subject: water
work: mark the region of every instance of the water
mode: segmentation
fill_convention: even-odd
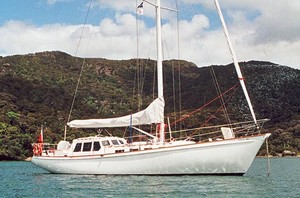
[[[112,176],[60,175],[50,174],[35,166],[29,162],[0,162],[0,197],[173,197],[256,197],[300,197],[300,158],[277,158],[271,159],[271,172],[270,177],[266,177],[267,164],[266,159],[257,158],[254,162],[251,168],[243,177],[231,176],[173,176],[169,177],[165,176]]]

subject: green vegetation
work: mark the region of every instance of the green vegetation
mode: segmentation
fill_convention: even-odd
[[[74,94],[75,89],[83,60],[61,52],[44,52],[35,54],[0,57],[0,160],[16,160],[23,159],[32,155],[32,145],[37,139],[41,124],[45,126],[45,142],[56,143],[63,138],[64,127],[67,121]],[[130,113],[146,107],[150,102],[156,92],[155,62],[151,60],[126,60],[120,61],[101,59],[86,59],[82,76],[73,109],[71,119],[113,117]],[[265,132],[273,132],[270,141],[270,152],[274,154],[279,153],[286,149],[296,152],[300,151],[300,81],[300,71],[295,69],[266,62],[249,61],[241,64],[242,68],[258,119],[267,117],[271,120],[265,126]],[[211,73],[213,68],[222,92],[233,86],[238,82],[233,65],[206,67],[197,68],[194,64],[184,61],[164,61],[164,74],[166,109],[166,113],[172,121],[179,116],[179,95],[181,95],[181,116],[203,105],[214,98],[217,94]],[[227,105],[231,120],[236,121],[251,117],[240,87],[232,96],[225,96],[225,100],[231,98]],[[203,111],[185,121],[181,124],[188,127],[198,127],[202,125],[207,117],[212,114],[220,106],[219,102],[215,102]],[[98,132],[90,130],[84,130],[68,129],[68,140],[85,135],[94,135]],[[214,123],[224,120],[224,115],[217,115],[209,122]],[[137,107],[139,96],[144,98]],[[181,93],[179,93],[179,82],[181,82]],[[124,131],[116,131],[123,134]],[[262,148],[261,153],[266,152]],[[179,73],[179,62],[181,72]]]

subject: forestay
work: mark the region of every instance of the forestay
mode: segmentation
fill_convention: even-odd
[[[164,107],[165,103],[163,98],[161,97],[156,99],[146,108],[146,109],[131,115],[124,116],[115,118],[97,119],[76,120],[70,121],[72,122],[67,123],[69,127],[76,128],[96,128],[117,127],[124,127],[132,125],[134,126],[138,125],[142,125],[154,123],[163,123],[164,115]]]

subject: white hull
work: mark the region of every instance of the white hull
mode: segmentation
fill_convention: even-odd
[[[243,175],[250,167],[257,153],[264,141],[271,134],[264,134],[255,136],[210,142],[172,147],[167,147],[150,150],[111,154],[101,156],[97,156],[63,157],[39,156],[33,156],[32,161],[34,164],[52,173],[69,174],[84,174],[107,175],[191,175],[195,174],[200,175],[214,174],[221,175]]]

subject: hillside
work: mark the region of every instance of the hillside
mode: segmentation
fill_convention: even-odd
[[[76,58],[61,52],[44,52],[35,54],[0,57],[0,159],[22,159],[32,155],[31,143],[36,140],[41,124],[46,127],[45,142],[56,143],[63,137],[64,126],[67,121],[81,67],[84,63],[82,75],[72,113],[71,119],[98,117],[112,117],[130,113],[146,107],[150,102],[156,92],[155,61],[146,59],[136,60],[126,60],[88,59]],[[265,126],[265,131],[273,132],[270,140],[272,153],[280,153],[285,149],[300,151],[300,70],[278,65],[268,62],[251,61],[240,63],[254,107],[258,118],[269,118],[270,120]],[[164,61],[164,83],[166,88],[164,92],[166,103],[166,115],[172,120],[179,117],[180,105],[183,114],[198,108],[216,97],[217,93],[212,77],[212,72],[214,72],[222,92],[235,85],[238,81],[232,64],[223,66],[198,67],[192,63],[184,61],[171,61]],[[227,104],[231,120],[236,121],[243,118],[251,119],[240,86]],[[206,109],[182,124],[186,126],[196,127],[201,125],[206,117],[219,107],[219,103],[215,102]],[[68,130],[68,139],[78,137],[84,133],[96,134],[90,131]],[[211,122],[221,121],[225,117],[221,115],[215,117]]]

